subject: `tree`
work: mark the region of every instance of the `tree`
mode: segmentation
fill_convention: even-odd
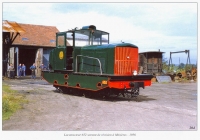
[[[166,73],[169,69],[168,62],[167,58],[163,58],[162,61],[162,71]]]
[[[180,69],[181,69],[185,68],[185,64],[184,63],[180,63],[178,67]]]

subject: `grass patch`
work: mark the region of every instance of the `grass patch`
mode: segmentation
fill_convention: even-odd
[[[13,90],[11,90],[9,86],[4,84],[2,86],[2,119],[5,120],[9,119],[13,114],[14,113],[19,109],[21,109],[23,104],[26,103],[28,103],[28,101],[29,100],[25,99],[25,95],[20,95],[22,94],[17,93],[17,91]]]

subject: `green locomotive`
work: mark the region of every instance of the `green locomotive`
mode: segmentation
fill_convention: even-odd
[[[43,71],[43,78],[48,82],[52,84],[57,90],[69,93],[83,95],[89,97],[93,95],[106,96],[114,95],[118,96],[122,95],[125,97],[135,97],[139,95],[139,87],[151,86],[151,81],[152,75],[144,74],[138,74],[138,47],[132,44],[128,43],[109,44],[109,33],[97,29],[93,24],[89,26],[85,26],[80,29],[76,28],[65,32],[60,32],[56,34],[56,48],[50,52],[49,65],[50,70]]]

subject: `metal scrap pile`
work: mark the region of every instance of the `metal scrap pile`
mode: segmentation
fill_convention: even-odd
[[[173,81],[178,82],[182,81],[183,80],[192,80],[196,81],[197,79],[197,68],[193,67],[191,70],[181,71],[176,74],[175,75],[174,79],[172,79]]]

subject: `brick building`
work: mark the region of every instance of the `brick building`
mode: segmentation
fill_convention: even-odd
[[[37,25],[27,24],[18,23],[18,24],[25,32],[19,34],[12,43],[10,49],[9,48],[8,60],[8,64],[13,63],[16,70],[15,74],[17,75],[18,72],[17,69],[18,64],[25,64],[26,66],[26,74],[30,76],[31,72],[29,68],[33,63],[36,63],[36,67],[37,67],[36,71],[36,75],[39,76],[40,74],[39,66],[43,63],[44,65],[48,66],[49,58],[49,54],[52,49],[56,47],[56,32],[60,32],[59,31],[56,27],[52,26]]]

